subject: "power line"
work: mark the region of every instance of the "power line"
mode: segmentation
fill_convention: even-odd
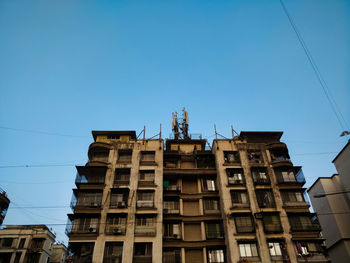
[[[66,137],[81,138],[88,138],[85,136],[73,135],[57,133],[42,131],[35,130],[31,130],[15,128],[10,127],[0,126],[0,129],[2,129],[16,131],[31,133],[43,134],[47,135],[56,136]]]
[[[295,23],[293,19],[282,0],[280,0],[280,3],[294,31],[295,32],[300,43],[317,78],[328,101],[340,125],[343,130],[346,130],[346,126],[348,126],[348,125],[339,108],[335,100],[332,96],[328,88],[328,86],[319,70],[317,65],[312,56]]]

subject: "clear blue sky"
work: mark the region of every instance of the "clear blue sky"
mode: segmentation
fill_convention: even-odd
[[[87,159],[87,149],[92,140],[90,130],[141,130],[146,124],[146,135],[150,137],[158,133],[160,122],[165,136],[171,133],[171,112],[180,111],[184,105],[189,112],[191,133],[201,133],[212,141],[215,123],[220,134],[231,136],[230,124],[238,131],[271,130],[284,131],[283,140],[288,144],[294,165],[303,165],[308,187],[318,176],[328,176],[336,172],[331,162],[349,138],[339,137],[342,130],[282,9],[278,0],[260,1],[203,1],[28,1],[4,0],[0,2],[0,165],[70,164],[71,166],[36,168],[0,168],[0,186],[6,190],[12,202],[4,224],[66,223],[76,171],[73,164],[84,165]],[[350,124],[350,2],[345,0],[284,0],[297,25],[346,121]],[[4,129],[3,127],[77,136],[60,136]],[[58,240],[66,240],[63,225],[54,227]],[[24,206],[67,206],[59,209],[17,208]]]

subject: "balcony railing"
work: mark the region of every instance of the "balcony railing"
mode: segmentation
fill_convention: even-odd
[[[223,232],[219,231],[207,231],[207,238],[210,239],[221,239],[225,236],[223,236]]]
[[[98,227],[94,227],[88,224],[86,225],[67,225],[66,230],[67,231],[65,231],[67,235],[70,234],[98,234]]]
[[[95,156],[90,156],[92,157],[88,160],[91,162],[95,161],[98,162],[102,162],[107,163],[108,161],[108,155],[93,155]]]
[[[154,204],[153,200],[137,200],[137,208],[154,208]]]
[[[239,226],[235,227],[237,228],[237,233],[251,233],[255,231],[255,229],[253,225],[249,226]]]
[[[244,185],[245,181],[244,183],[244,180],[240,180],[233,177],[228,177],[228,184],[231,185]]]
[[[279,224],[264,224],[264,229],[266,233],[269,233],[282,232],[282,226]]]
[[[127,206],[127,202],[125,201],[121,201],[113,203],[110,204],[110,208],[114,209],[117,208],[126,208]]]
[[[255,184],[270,184],[270,182],[269,178],[255,178],[253,179],[254,183]]]
[[[135,231],[135,235],[140,236],[155,236],[156,234],[156,230],[155,226],[137,226],[136,224]]]
[[[126,225],[124,224],[106,224],[106,234],[119,235],[125,235],[126,231]]]
[[[152,263],[152,255],[134,255],[133,259],[133,263]]]
[[[163,263],[181,263],[181,255],[180,251],[166,251],[168,252],[163,252]]]
[[[125,186],[129,185],[129,180],[115,180],[113,183],[114,185],[119,186]]]
[[[291,230],[297,232],[317,231],[321,231],[321,228],[319,224],[315,222],[316,223],[305,223],[291,222]]]
[[[122,261],[122,255],[118,255],[120,256],[104,256],[103,261],[103,263],[121,263]]]
[[[72,209],[83,208],[101,208],[101,200],[97,201],[92,201],[94,200],[88,201],[90,200],[84,201],[79,201],[79,198],[77,202],[72,201],[71,206]]]
[[[155,179],[150,179],[152,180],[139,180],[138,185],[141,186],[153,186],[155,185],[154,180]]]
[[[75,183],[84,184],[104,184],[105,180],[105,177],[101,175],[97,175],[95,176],[91,175],[85,176],[87,175],[81,175],[78,173],[77,172]]]

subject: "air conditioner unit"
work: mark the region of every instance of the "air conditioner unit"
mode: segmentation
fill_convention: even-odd
[[[114,234],[118,235],[116,234],[122,234],[122,230],[121,227],[117,227],[113,228],[113,232],[112,230],[113,234]]]

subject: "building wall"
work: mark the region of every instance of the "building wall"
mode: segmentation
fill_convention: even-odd
[[[12,247],[3,248],[5,247],[0,248],[0,253],[12,253],[11,259],[9,263],[13,263],[15,261],[16,253],[21,253],[20,263],[24,262],[29,252],[30,254],[31,242],[36,238],[41,238],[45,239],[42,249],[40,249],[36,252],[40,253],[40,259],[38,263],[46,263],[51,254],[51,248],[54,241],[55,237],[46,227],[28,226],[8,226],[5,228],[0,230],[0,239],[7,238],[13,238]],[[24,238],[26,239],[23,248],[19,248],[20,240]]]

